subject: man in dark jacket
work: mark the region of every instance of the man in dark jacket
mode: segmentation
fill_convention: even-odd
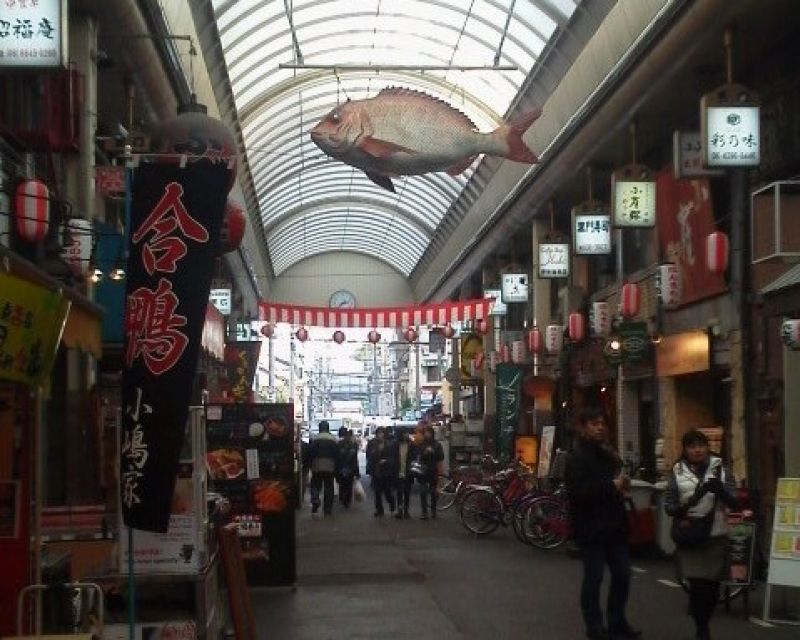
[[[312,475],[310,487],[312,507],[312,513],[316,513],[319,509],[320,503],[320,489],[324,487],[324,512],[326,516],[332,515],[332,511],[334,488],[333,481],[337,466],[339,451],[337,440],[329,431],[329,423],[324,420],[319,422],[319,434],[312,440],[308,449],[308,463],[311,469]]]
[[[579,415],[580,435],[577,445],[567,460],[565,478],[569,499],[574,536],[581,549],[584,573],[580,599],[587,637],[593,640],[606,640],[612,638],[637,638],[642,634],[630,626],[624,613],[630,586],[631,566],[628,548],[624,493],[629,487],[629,480],[622,472],[621,460],[608,442],[604,414],[601,408],[586,408]],[[611,578],[608,600],[607,629],[603,626],[603,616],[600,604],[600,591],[606,562],[609,567]]]
[[[438,485],[439,467],[444,458],[442,444],[435,440],[433,427],[427,424],[423,429],[423,440],[418,446],[419,455],[418,459],[422,466],[421,473],[418,479],[421,485],[421,500],[422,514],[421,519],[428,520],[428,498],[430,497],[431,518],[436,519],[437,515]]]
[[[396,450],[396,443],[385,438],[385,431],[384,427],[378,427],[375,432],[375,437],[369,441],[366,452],[367,462],[367,474],[371,476],[371,482],[375,496],[375,511],[374,516],[379,517],[384,515],[383,498],[385,496],[391,511],[395,511],[395,501],[393,493],[397,474],[396,461],[397,457]]]

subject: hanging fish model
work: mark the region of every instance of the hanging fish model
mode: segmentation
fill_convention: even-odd
[[[522,140],[522,135],[541,113],[540,109],[517,117],[490,133],[479,133],[468,117],[445,102],[421,92],[402,88],[386,88],[373,98],[349,101],[336,107],[310,131],[311,140],[328,155],[364,171],[373,182],[394,193],[391,177],[441,171],[456,176],[468,168],[478,154],[487,154],[529,164],[536,163],[538,159]]]

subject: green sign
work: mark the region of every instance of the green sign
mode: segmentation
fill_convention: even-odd
[[[510,459],[514,453],[514,438],[519,421],[521,408],[521,390],[522,370],[514,364],[504,363],[497,365],[496,402],[496,449],[498,457]]]
[[[616,365],[625,362],[633,362],[642,360],[645,356],[649,347],[649,339],[648,326],[646,322],[623,322],[618,325],[612,335],[608,337],[602,350],[609,364]]]

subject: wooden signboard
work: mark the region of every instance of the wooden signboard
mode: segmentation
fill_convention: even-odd
[[[237,524],[232,523],[218,529],[218,533],[222,564],[229,598],[229,602],[235,633],[236,640],[256,640],[255,627],[251,600],[247,582],[245,567],[242,557]]]

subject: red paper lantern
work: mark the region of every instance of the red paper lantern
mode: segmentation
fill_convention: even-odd
[[[706,249],[706,262],[708,270],[712,273],[717,274],[722,274],[727,270],[729,259],[729,242],[728,237],[725,233],[717,231],[712,233],[707,236]]]
[[[368,334],[368,338],[369,342],[373,344],[377,344],[381,339],[381,336],[379,332],[373,329]]]
[[[93,240],[93,229],[91,221],[81,218],[71,218],[64,223],[65,236],[69,237],[64,243],[61,253],[61,257],[69,266],[72,272],[77,275],[86,275],[89,271]]]
[[[242,207],[234,201],[228,200],[226,206],[217,254],[220,255],[236,250],[240,245],[245,233],[246,223],[246,217]]]
[[[261,327],[260,332],[263,336],[267,338],[271,338],[274,334],[274,328],[271,324],[267,323]]]
[[[635,283],[626,283],[622,289],[621,312],[624,318],[632,318],[639,314],[640,307],[640,292],[639,285]]]
[[[450,339],[454,337],[456,332],[455,331],[455,330],[452,326],[448,324],[443,329],[443,334],[445,338]]]
[[[480,319],[475,321],[475,330],[478,334],[485,335],[488,331],[488,322],[484,319]]]
[[[345,335],[343,331],[339,330],[338,330],[334,332],[333,337],[334,342],[338,344],[342,344],[345,340]]]
[[[405,330],[404,335],[405,339],[409,342],[414,342],[417,338],[417,332],[414,328],[410,327]]]
[[[525,342],[521,340],[513,340],[510,346],[510,353],[512,362],[517,363],[522,363],[525,359]]]
[[[579,342],[583,340],[585,336],[586,325],[584,316],[582,313],[574,312],[569,315],[568,322],[568,330],[570,339],[574,342]]]
[[[546,348],[549,353],[557,353],[561,351],[563,344],[563,325],[548,325],[546,328]]]
[[[308,339],[309,335],[307,330],[305,327],[301,327],[296,331],[295,335],[297,339],[301,342],[305,342]]]
[[[48,232],[50,215],[49,190],[47,186],[38,179],[30,179],[17,185],[15,203],[17,233],[24,240],[31,243],[41,242]]]
[[[543,344],[542,334],[538,327],[533,327],[528,333],[528,350],[533,354],[537,354],[541,353]]]

